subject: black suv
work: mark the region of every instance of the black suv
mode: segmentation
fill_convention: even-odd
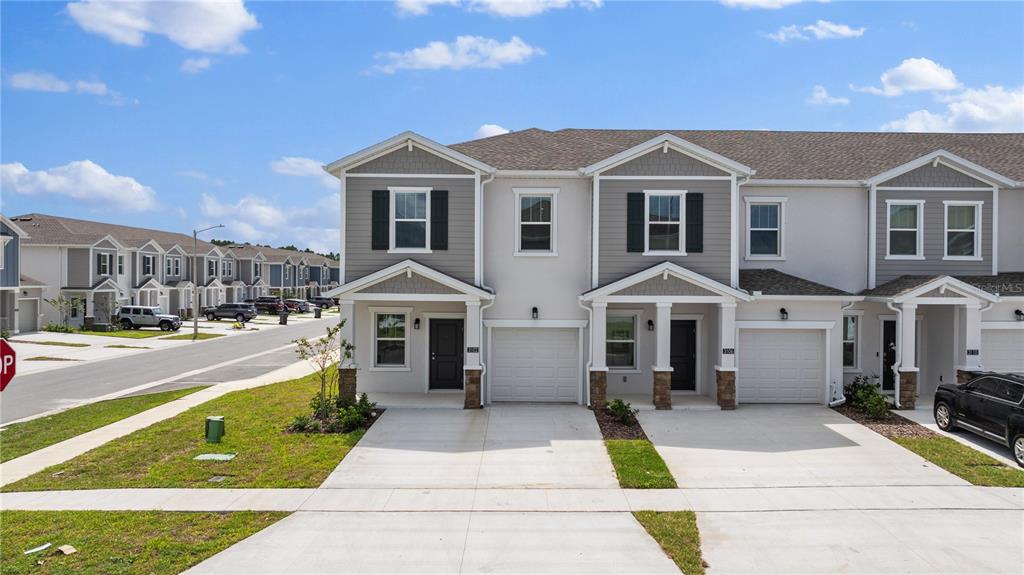
[[[333,298],[321,296],[310,296],[307,301],[312,304],[323,309],[329,308],[338,304]]]
[[[257,312],[253,304],[243,303],[225,303],[214,307],[206,308],[204,311],[206,318],[211,321],[226,318],[230,318],[242,323],[251,320],[257,316]]]
[[[962,428],[1009,447],[1017,464],[1024,468],[1024,394],[1024,376],[1011,374],[991,373],[981,373],[965,384],[955,385],[944,384],[938,387],[934,401],[934,415],[937,426],[944,431],[951,431]]]

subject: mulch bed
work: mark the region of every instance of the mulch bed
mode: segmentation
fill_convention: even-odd
[[[862,411],[847,404],[832,408],[837,412],[857,422],[888,438],[916,438],[939,437],[938,434],[909,419],[890,411],[883,418],[875,419],[870,418]]]
[[[603,437],[603,439],[635,439],[646,440],[648,439],[643,429],[638,422],[631,425],[627,425],[623,424],[606,409],[593,410]]]

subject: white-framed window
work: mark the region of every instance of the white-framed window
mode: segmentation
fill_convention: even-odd
[[[951,260],[981,260],[981,218],[983,201],[958,201],[948,200],[943,202],[944,206],[944,259]]]
[[[284,266],[283,264],[284,275],[284,279],[286,282],[290,281],[291,273],[291,266],[286,264]]]
[[[208,263],[208,276],[213,277],[217,275],[217,261],[213,259],[209,259],[207,263]]]
[[[557,236],[556,221],[558,188],[513,188],[516,209],[515,246],[515,255],[528,256],[557,256]]]
[[[408,331],[410,308],[371,308],[373,318],[374,344],[373,350],[374,354],[373,367],[379,369],[408,370],[409,347],[408,342]]]
[[[111,271],[110,269],[111,263],[111,254],[105,253],[98,253],[96,262],[97,266],[96,272],[99,275],[109,276]]]
[[[887,244],[886,259],[924,259],[923,246],[923,222],[924,200],[886,200],[887,222]]]
[[[165,274],[168,276],[180,276],[181,270],[181,257],[172,257],[168,256],[165,260]]]
[[[117,257],[117,275],[124,275],[124,255],[120,253]]]
[[[786,198],[782,197],[744,197],[747,204],[747,244],[746,260],[779,260],[784,259],[784,210]]]
[[[390,252],[399,253],[419,253],[430,252],[430,194],[431,188],[413,187],[389,187],[391,208],[390,229]]]
[[[225,259],[221,261],[221,276],[231,276],[233,273],[233,260]]]
[[[645,190],[645,246],[644,255],[685,255],[685,221],[684,214],[686,190]]]
[[[261,277],[262,265],[260,262],[254,261],[252,265],[253,265],[253,275],[254,279]]]
[[[606,365],[611,369],[629,370],[636,368],[636,332],[637,314],[617,312],[609,310],[607,314],[606,325]]]
[[[844,315],[842,326],[842,349],[843,367],[845,371],[859,371],[860,365],[859,361],[860,315]]]
[[[0,270],[4,269],[5,261],[4,254],[8,243],[13,240],[12,236],[2,235],[4,236],[0,236]]]
[[[148,276],[154,274],[155,262],[155,256],[151,255],[142,255],[142,274]]]

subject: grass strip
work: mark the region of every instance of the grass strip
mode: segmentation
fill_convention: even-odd
[[[363,430],[345,434],[295,434],[283,432],[295,415],[308,413],[310,398],[319,391],[319,383],[314,374],[303,378],[230,393],[193,408],[176,416],[112,441],[75,458],[3,487],[3,491],[153,487],[177,488],[278,487],[318,487],[363,435]],[[220,444],[207,444],[204,439],[205,418],[210,415],[225,415],[226,433]],[[193,457],[204,453],[236,453],[231,461],[195,461]],[[209,482],[212,476],[223,476],[223,481]]]
[[[661,512],[649,511],[634,512],[634,516],[661,547],[664,552],[673,560],[682,573],[689,575],[703,575],[707,566],[703,560],[700,545],[700,535],[694,511]]]
[[[71,573],[85,575],[127,574],[168,575],[180,573],[288,515],[280,512],[235,512],[225,513],[74,511],[3,511],[0,515],[0,540],[4,541],[0,553],[0,572],[4,575],[62,575]],[[22,552],[49,542],[53,545],[47,549],[27,556]],[[78,552],[65,556],[56,549],[62,545],[72,545]]]
[[[1006,465],[987,455],[946,436],[909,438],[891,437],[890,439],[934,464],[974,485],[1002,487],[1024,487],[1024,471]]]
[[[52,346],[69,347],[90,347],[91,344],[85,343],[54,341],[17,340],[7,340],[11,343]]]
[[[75,332],[81,335],[85,335],[117,338],[130,339],[144,339],[156,337],[167,334],[166,332],[157,329],[151,330],[147,330],[121,329],[123,330],[107,332],[79,330]]]
[[[52,361],[75,362],[82,360],[71,358],[67,358],[48,356],[36,356],[25,359],[25,361]]]
[[[605,441],[606,448],[616,472],[620,486],[624,488],[655,489],[676,488],[677,484],[666,464],[650,441],[637,439],[610,439]]]
[[[183,389],[121,398],[98,402],[74,408],[49,416],[7,426],[0,431],[0,462],[7,461],[107,425],[157,406],[190,394],[206,386],[199,386]]]
[[[198,333],[196,334],[186,333],[160,338],[163,340],[202,340],[211,339],[223,336],[225,334],[209,333]]]
[[[119,344],[113,344],[104,346],[105,348],[122,349],[140,349],[144,350],[149,349],[154,349],[146,346],[138,346]]]

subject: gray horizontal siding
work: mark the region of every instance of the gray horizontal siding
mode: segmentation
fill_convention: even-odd
[[[346,265],[344,282],[349,282],[406,259],[412,259],[471,284],[474,280],[474,180],[465,178],[392,179],[374,178],[346,178]],[[389,186],[419,186],[448,191],[449,228],[448,250],[438,250],[431,253],[390,253],[386,250],[371,250],[372,205],[372,190],[387,190]]]
[[[730,278],[730,181],[616,180],[602,180],[600,184],[599,284],[605,284],[664,261],[669,261],[728,285]],[[626,252],[626,193],[648,190],[681,190],[704,194],[704,252],[677,257],[655,256],[643,256],[640,252]]]
[[[877,194],[876,217],[876,284],[879,285],[902,275],[912,274],[917,275],[944,274],[951,275],[987,275],[992,273],[992,194],[988,192],[887,191],[880,190]],[[944,200],[975,201],[984,201],[982,208],[981,261],[944,260]],[[887,238],[887,223],[886,200],[925,200],[923,216],[923,238],[924,260],[886,260]]]
[[[615,293],[615,295],[656,295],[712,296],[717,294],[675,276],[664,278],[660,275],[626,288]]]
[[[961,172],[941,164],[933,166],[929,164],[905,173],[879,184],[879,186],[896,187],[990,187],[985,183]]]
[[[90,250],[87,248],[67,248],[67,286],[74,287],[87,287],[91,285],[90,280]]]
[[[635,159],[620,165],[603,173],[602,175],[612,176],[728,176],[729,174],[706,163],[671,149],[664,153],[660,148]]]
[[[348,170],[349,173],[381,174],[386,173],[427,174],[471,174],[472,171],[444,159],[432,153],[415,146],[410,150],[405,147],[370,161]]]
[[[19,284],[19,253],[20,237],[4,224],[0,223],[0,235],[9,237],[10,239],[3,247],[3,268],[0,272],[0,286],[7,287],[17,287]]]
[[[455,294],[460,293],[449,287],[414,273],[410,278],[404,273],[358,291],[362,293],[383,293],[422,294]]]

